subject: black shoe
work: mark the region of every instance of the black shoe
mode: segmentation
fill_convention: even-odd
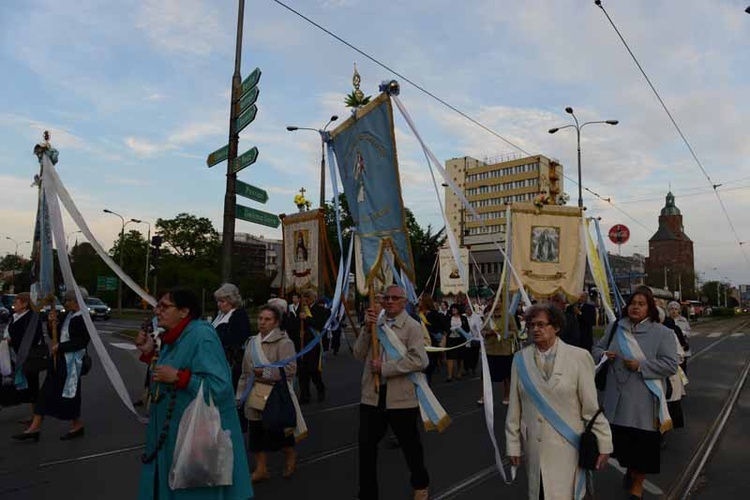
[[[83,437],[85,433],[85,427],[81,427],[73,431],[70,431],[62,436],[60,438],[61,441],[65,441],[75,439],[81,437]]]
[[[18,434],[12,436],[12,439],[20,441],[29,441],[38,442],[40,438],[40,431],[33,432],[26,432]]]

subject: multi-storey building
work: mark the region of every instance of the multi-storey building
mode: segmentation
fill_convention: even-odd
[[[446,160],[446,173],[463,193],[478,215],[478,219],[464,208],[458,196],[447,186],[445,193],[445,210],[451,229],[459,243],[470,248],[470,258],[472,271],[482,273],[490,284],[497,284],[502,266],[502,262],[493,242],[505,240],[506,216],[506,204],[514,202],[531,202],[542,193],[548,194],[554,205],[563,191],[563,166],[558,162],[541,155],[530,156],[511,156],[481,160],[467,156]]]

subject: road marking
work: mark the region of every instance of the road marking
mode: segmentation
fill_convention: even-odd
[[[647,491],[653,494],[658,495],[662,495],[665,493],[659,487],[647,480],[645,480],[643,484],[643,488]],[[610,458],[607,463],[624,475],[626,473],[626,469],[622,467],[617,463],[615,459]]]
[[[725,336],[715,341],[711,344],[699,351],[691,357],[689,359],[693,362],[699,357],[719,344],[730,338],[729,336]]]
[[[48,462],[44,462],[38,465],[39,468],[43,468],[70,463],[73,463],[118,454],[144,449],[145,445],[136,445],[138,446],[133,446],[95,454],[87,455],[80,457],[70,459],[66,459]]]
[[[305,412],[305,414],[309,416],[311,415],[324,413],[336,411],[350,408],[359,406],[361,402],[352,403],[331,407],[316,411],[310,412]]]
[[[498,472],[495,466],[490,466],[459,482],[453,485],[446,490],[433,497],[433,500],[447,500],[466,489],[470,489],[479,485],[498,473]],[[502,465],[507,465],[505,459]]]
[[[707,335],[708,338],[716,338],[722,335],[722,332],[714,332]]]
[[[735,338],[744,336],[744,333],[742,332],[737,332],[732,334],[731,333],[731,337]]]
[[[298,460],[298,466],[300,467],[320,462],[336,456],[344,454],[354,450],[358,449],[358,443],[354,443],[339,448],[310,457],[306,459]]]

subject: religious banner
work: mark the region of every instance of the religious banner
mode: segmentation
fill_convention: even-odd
[[[562,292],[572,298],[579,295],[583,287],[586,263],[586,246],[581,242],[582,220],[581,210],[577,207],[550,205],[539,206],[525,203],[514,203],[511,207],[511,253],[513,266],[517,269],[523,283],[527,290],[537,297],[548,297],[557,292]],[[511,281],[511,292],[518,289],[517,282]]]
[[[369,282],[365,274],[361,241],[355,233],[354,240],[355,278],[357,289],[361,295],[367,295],[369,283],[373,284],[376,290],[381,290],[394,283],[394,276],[392,268],[389,264],[388,259],[392,259],[389,247],[385,251],[385,258],[381,259],[379,267],[375,270],[374,278]]]
[[[369,284],[380,275],[386,248],[391,249],[395,265],[406,273],[409,279],[414,283],[414,268],[401,192],[393,124],[392,102],[388,93],[383,92],[333,131],[331,136],[341,179],[348,202],[349,210],[355,224],[361,245],[361,256],[365,281]]]
[[[449,247],[441,247],[439,251],[440,289],[444,295],[458,294],[460,292],[468,293],[468,283],[461,279],[458,266]],[[469,249],[463,247],[459,247],[458,252],[465,269],[468,269],[469,255]]]
[[[320,235],[325,228],[323,211],[318,209],[289,215],[280,215],[283,226],[283,287],[286,292],[299,291],[306,289],[320,290],[321,268],[322,244],[324,236]]]

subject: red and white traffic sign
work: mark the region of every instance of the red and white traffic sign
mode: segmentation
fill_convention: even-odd
[[[608,235],[610,240],[615,244],[621,245],[625,243],[629,240],[630,236],[630,232],[628,227],[622,224],[615,224],[609,231]]]

